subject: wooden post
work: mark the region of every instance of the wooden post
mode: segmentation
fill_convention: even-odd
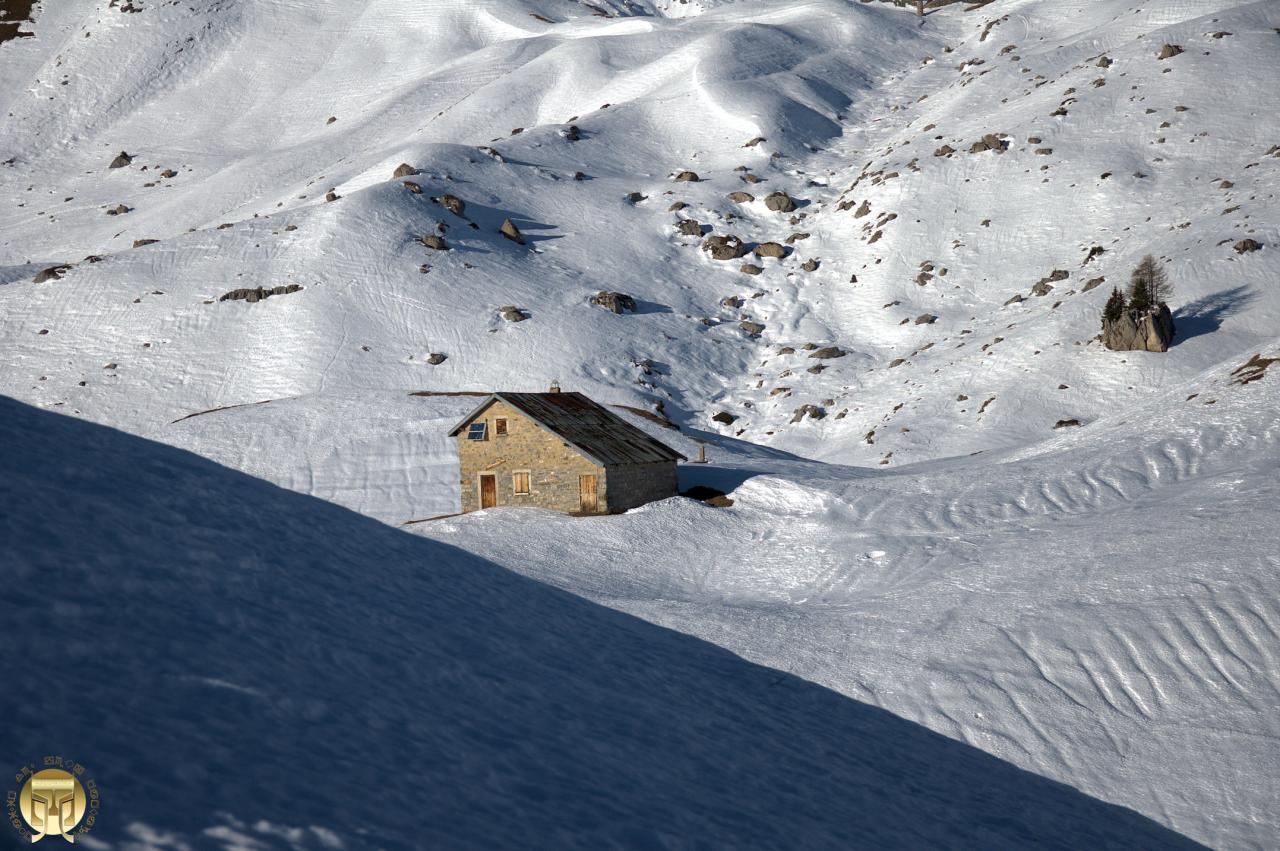
[[[706,463],[705,444],[699,443],[699,454],[698,458],[697,463]]]

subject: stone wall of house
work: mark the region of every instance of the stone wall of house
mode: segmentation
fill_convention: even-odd
[[[607,505],[610,512],[621,512],[654,501],[671,497],[678,493],[676,463],[672,461],[655,463],[612,466],[606,468]]]
[[[486,421],[488,437],[485,441],[468,441],[466,427],[458,435],[460,464],[461,510],[466,513],[480,508],[480,473],[493,473],[496,480],[497,502],[498,506],[532,506],[577,513],[581,507],[579,476],[596,474],[600,511],[605,511],[605,470],[501,400],[493,403],[476,417],[472,422]],[[526,495],[515,494],[513,474],[519,471],[530,471],[530,493]],[[506,417],[508,434],[497,436],[494,420]]]

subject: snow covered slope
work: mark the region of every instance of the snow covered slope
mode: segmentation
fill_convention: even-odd
[[[683,431],[636,422],[692,457],[705,440],[712,463],[681,477],[734,491],[735,507],[720,512],[677,499],[617,518],[582,521],[505,511],[410,527],[510,569],[722,646],[918,724],[1217,847],[1274,846],[1280,734],[1276,369],[1245,386],[1232,373],[1254,355],[1280,356],[1280,5],[1236,0],[1014,0],[942,6],[923,19],[885,2],[755,0],[370,0],[303,4],[272,0],[60,0],[39,6],[30,37],[0,44],[0,393],[30,405],[190,450],[228,467],[395,525],[457,510],[454,458],[443,428],[470,406],[467,397],[409,396],[412,391],[540,390],[553,380],[606,402],[665,412]],[[1104,352],[1095,340],[1102,302],[1148,252],[1166,264],[1180,336],[1166,354]],[[358,574],[415,559],[480,563],[327,509],[350,533],[384,542],[331,568]],[[311,516],[316,504],[204,466],[244,518],[281,499]],[[782,244],[785,257],[716,261],[697,246],[708,233]],[[70,442],[102,431],[13,407],[15,444],[46,427]],[[72,481],[12,467],[37,497],[55,499]],[[588,302],[599,289],[631,294],[639,309],[618,316]],[[302,286],[252,303],[217,299],[229,290]],[[353,603],[352,635],[387,603],[376,594]],[[75,526],[56,541],[85,552],[97,527]],[[19,555],[36,559],[55,539],[23,537]],[[142,535],[105,552],[157,552]],[[796,199],[789,213],[764,203],[776,191]],[[524,234],[523,246],[498,234],[507,218]],[[465,202],[460,215],[435,200],[447,193]],[[193,509],[172,524],[212,523]],[[165,450],[113,436],[144,455]],[[431,634],[398,625],[416,646]]]
[[[25,446],[29,453],[0,452],[0,561],[7,574],[0,612],[5,634],[0,752],[17,764],[57,751],[86,764],[102,791],[102,811],[86,847],[239,849],[852,847],[909,848],[941,844],[957,847],[1196,847],[1152,820],[1014,767],[975,748],[796,677],[751,664],[724,650],[514,575],[474,555],[399,531],[319,500],[286,491],[173,448],[0,398],[0,444]]]
[[[690,18],[600,16],[577,4],[553,2],[294,4],[219,1],[189,6],[144,3],[134,14],[80,0],[43,9],[35,38],[6,43],[4,109],[0,267],[6,393],[161,438],[169,420],[210,407],[353,389],[537,389],[556,379],[610,401],[665,408],[675,419],[841,463],[909,462],[1044,439],[1057,419],[1091,419],[1277,339],[1276,123],[1275,4],[1216,2],[1166,4],[1002,2],[970,14],[949,5],[923,20],[889,6],[844,2],[723,4]],[[1115,356],[1091,342],[1105,295],[1145,252],[1167,258],[1182,337],[1170,354]],[[674,225],[687,218],[754,243],[803,235],[753,277],[698,250]],[[253,304],[210,301],[233,289],[295,283],[304,290]],[[639,313],[613,316],[587,302],[601,288],[637,297]],[[793,214],[768,211],[762,198],[777,190],[799,199]],[[63,279],[35,286],[30,279],[55,262],[77,262]],[[1248,69],[1250,96],[1220,97],[1221,84]],[[415,195],[391,174],[402,161],[422,170]],[[440,224],[452,251],[431,251],[416,240]],[[967,153],[987,133],[1008,138],[1008,151]],[[819,362],[801,344],[842,347],[847,356]],[[465,201],[465,220],[430,200],[446,192]],[[528,236],[522,247],[496,233],[508,217]],[[789,422],[803,404],[822,406],[826,419]],[[1056,270],[1069,275],[1041,297],[1029,291]],[[502,320],[505,304],[530,312],[525,323]],[[137,158],[127,168],[106,168],[122,148]],[[1233,244],[1255,238],[1263,250],[1237,255]],[[719,409],[740,418],[730,427],[710,423]],[[1182,55],[1157,60],[1163,43],[1182,45]],[[742,318],[765,326],[756,337],[739,327]],[[672,181],[691,168],[702,182]]]

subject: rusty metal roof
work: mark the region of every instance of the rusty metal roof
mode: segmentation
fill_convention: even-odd
[[[495,393],[488,397],[449,432],[449,436],[455,436],[494,401],[501,400],[525,414],[536,424],[563,440],[603,466],[687,460],[684,456],[584,395],[576,392],[553,393]]]

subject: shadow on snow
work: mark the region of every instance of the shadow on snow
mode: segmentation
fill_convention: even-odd
[[[3,626],[0,756],[8,768],[59,753],[87,764],[102,790],[103,806],[93,836],[113,843],[151,831],[196,848],[221,847],[239,834],[269,847],[320,847],[329,829],[350,849],[385,847],[582,848],[1123,847],[1193,848],[1192,843],[1135,812],[1097,800],[901,718],[720,649],[519,576],[462,550],[406,533],[328,503],[282,489],[180,450],[0,397],[0,525],[0,622]]]

